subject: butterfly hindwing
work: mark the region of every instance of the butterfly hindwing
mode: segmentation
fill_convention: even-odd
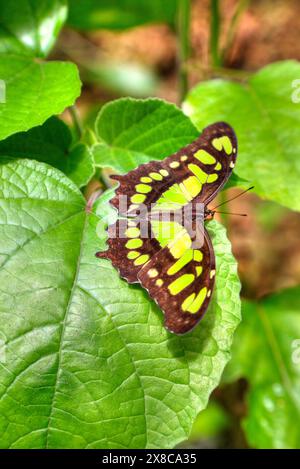
[[[108,250],[103,252],[98,252],[97,257],[110,259],[113,265],[119,272],[121,277],[125,279],[130,283],[134,283],[138,282],[137,275],[140,270],[149,259],[160,250],[160,245],[151,232],[151,225],[132,220],[120,219],[108,227]]]
[[[113,176],[120,184],[116,191],[116,195],[110,203],[117,208],[120,214],[127,215],[134,214],[142,204],[148,211],[155,203],[155,209],[177,209],[194,200],[207,203],[214,198],[217,193],[227,180],[231,173],[235,164],[237,152],[237,141],[233,129],[227,124],[220,122],[207,127],[202,133],[198,139],[162,161],[155,161],[144,164],[124,175],[118,176]]]
[[[157,303],[164,313],[165,319],[164,325],[169,330],[177,334],[182,334],[191,330],[201,319],[207,308],[213,291],[215,275],[215,259],[213,250],[210,239],[206,230],[204,228],[204,234],[203,245],[198,248],[186,245],[186,249],[182,249],[183,243],[183,239],[179,237],[156,253],[146,265],[142,268],[138,274],[138,278],[142,286],[147,289],[150,295]]]

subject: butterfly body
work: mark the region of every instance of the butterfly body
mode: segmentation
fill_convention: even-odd
[[[129,283],[140,283],[161,308],[165,316],[165,328],[177,334],[182,334],[191,330],[199,321],[207,309],[213,292],[216,270],[213,246],[203,223],[214,217],[214,212],[207,207],[227,181],[235,164],[237,153],[237,143],[233,128],[222,122],[211,125],[204,130],[198,139],[162,161],[155,161],[144,164],[122,176],[113,176],[119,183],[115,196],[110,202],[118,211],[121,218],[108,228],[108,251],[97,253],[98,257],[108,258]]]

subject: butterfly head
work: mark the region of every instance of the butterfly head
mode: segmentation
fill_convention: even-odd
[[[212,210],[206,208],[204,214],[204,220],[208,221],[214,219],[214,214],[215,216],[216,211]]]

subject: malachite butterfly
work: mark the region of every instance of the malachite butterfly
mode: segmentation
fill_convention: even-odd
[[[229,178],[235,165],[237,154],[237,140],[233,130],[227,123],[219,122],[207,127],[195,141],[161,161],[154,161],[144,164],[124,175],[113,176],[119,183],[115,196],[110,203],[118,210],[119,218],[115,224],[108,226],[108,251],[96,253],[98,257],[110,259],[113,265],[129,283],[140,283],[163,311],[165,319],[164,325],[170,331],[177,334],[184,334],[194,328],[206,311],[213,293],[216,269],[214,251],[202,219],[197,218],[197,207],[202,203],[204,220],[208,220],[215,214],[207,207]],[[190,222],[182,226],[173,215],[184,210],[187,205],[192,206]],[[198,228],[203,235],[203,244],[196,249],[193,242]],[[161,215],[169,212],[171,214],[167,222]],[[141,228],[144,219],[148,220],[147,229]]]

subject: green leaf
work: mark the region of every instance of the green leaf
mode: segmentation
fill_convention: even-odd
[[[210,309],[201,324],[190,334],[181,337],[170,334],[162,327],[162,315],[143,289],[121,280],[109,261],[96,259],[95,252],[106,245],[101,199],[96,205],[94,214],[85,210],[85,203],[78,189],[62,174],[42,163],[20,160],[0,167],[1,197],[1,209],[0,326],[3,339],[0,373],[0,443],[2,448],[169,448],[187,438],[196,415],[206,406],[209,395],[219,381],[224,366],[228,360],[233,333],[240,320],[239,284],[235,262],[223,227],[214,221],[209,226],[217,256],[217,289]]]
[[[110,29],[121,29],[133,27],[142,24],[152,22],[166,22],[170,24],[175,24],[177,5],[177,0],[153,0],[149,1],[133,0],[101,0],[101,2],[98,0],[69,0],[69,16],[68,21],[70,25],[76,28],[86,30],[107,28]]]
[[[224,190],[226,190],[233,187],[238,187],[246,189],[247,188],[250,186],[250,182],[247,180],[243,178],[242,178],[234,172],[233,171],[230,177],[226,183],[223,189]]]
[[[243,302],[243,319],[235,338],[231,361],[226,369],[224,379],[230,381],[243,377],[247,378],[250,384],[250,390],[248,398],[248,415],[245,421],[245,429],[250,445],[259,448],[299,448],[300,434],[299,426],[294,424],[300,420],[300,399],[299,395],[300,377],[300,323],[299,319],[300,301],[300,288],[296,287],[271,296],[257,303]]]
[[[96,131],[100,144],[94,146],[94,154],[96,165],[100,167],[110,167],[121,173],[125,173],[133,169],[140,164],[156,159],[160,160],[171,154],[198,137],[199,133],[187,117],[174,105],[158,99],[141,99],[123,98],[109,103],[102,107],[96,121]]]
[[[72,135],[67,125],[56,117],[52,117],[46,121],[43,125],[33,128],[26,132],[15,134],[0,142],[0,162],[8,159],[29,158],[45,162],[61,170],[80,187],[85,186],[94,174],[94,164],[92,154],[87,145],[80,143],[72,144]]]
[[[0,140],[5,138],[14,133],[24,131],[41,124],[47,119],[55,114],[59,114],[68,106],[72,105],[80,93],[81,85],[77,68],[74,64],[65,62],[44,62],[29,58],[12,55],[3,55],[0,61],[0,78],[6,83],[6,102],[0,105]]]
[[[236,170],[240,177],[245,178],[255,185],[255,190],[260,196],[280,203],[294,209],[300,210],[300,191],[299,187],[300,165],[297,156],[300,152],[300,136],[299,132],[300,120],[299,103],[293,85],[300,75],[300,63],[295,61],[288,61],[271,64],[251,77],[247,83],[241,84],[219,79],[201,83],[190,92],[184,104],[184,109],[199,129],[217,120],[223,120],[231,124],[237,133],[239,145],[239,155],[237,161]]]
[[[29,55],[37,57],[44,57],[48,54],[55,42],[61,28],[67,17],[67,4],[65,0],[0,0],[0,54],[7,53],[13,53],[23,55]]]

